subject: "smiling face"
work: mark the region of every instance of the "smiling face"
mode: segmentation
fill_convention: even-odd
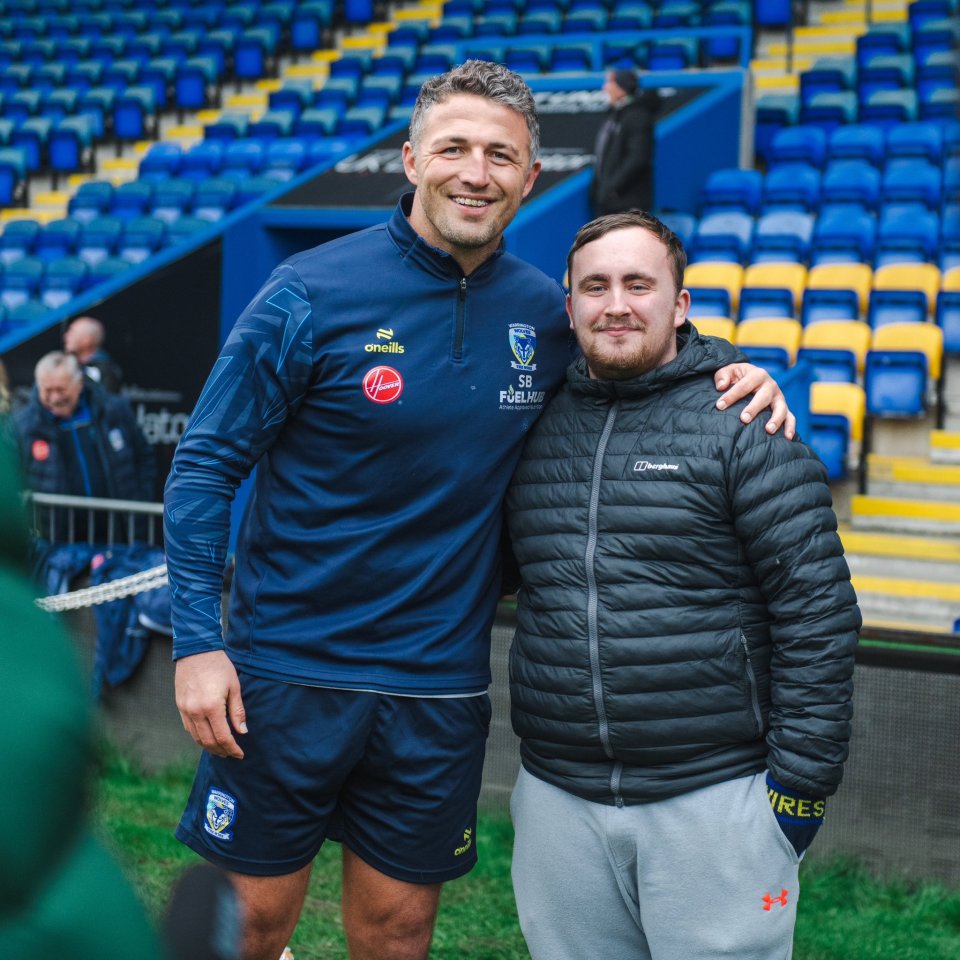
[[[403,146],[403,160],[406,176],[417,187],[409,222],[428,243],[452,255],[468,274],[492,254],[524,197],[529,193],[540,170],[540,162],[530,165],[530,135],[523,115],[508,107],[474,94],[457,94],[432,106],[426,114],[416,152],[409,141]]]
[[[592,378],[614,380],[632,378],[671,361],[677,355],[675,330],[684,323],[689,306],[689,293],[685,290],[678,291],[665,244],[646,229],[632,227],[612,231],[581,247],[573,256],[567,312]]]
[[[49,370],[38,372],[36,376],[36,385],[41,405],[57,418],[69,418],[75,411],[83,389],[82,377],[66,366],[60,366]]]

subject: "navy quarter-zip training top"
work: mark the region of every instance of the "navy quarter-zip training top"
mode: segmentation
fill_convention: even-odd
[[[571,355],[562,289],[539,270],[501,249],[466,278],[454,258],[428,245],[407,222],[411,196],[404,198],[389,221],[298,254],[279,266],[238,320],[215,364],[175,456],[166,490],[166,547],[173,602],[174,654],[177,658],[221,648],[220,603],[232,497],[238,484],[258,464],[238,541],[226,650],[234,663],[257,675],[297,682],[417,695],[454,695],[482,691],[489,682],[489,636],[499,591],[501,502],[528,430],[562,379]]]

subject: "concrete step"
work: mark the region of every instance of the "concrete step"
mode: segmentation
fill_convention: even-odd
[[[853,575],[860,576],[906,578],[915,577],[943,583],[960,584],[960,538],[925,537],[886,533],[878,531],[858,531],[845,526],[839,530],[847,561]]]
[[[932,430],[930,436],[930,455],[932,462],[940,464],[960,464],[960,431],[938,430]]]
[[[851,524],[855,530],[880,530],[894,533],[915,534],[938,537],[960,536],[960,504],[938,500],[924,500],[866,495],[856,495],[851,498],[850,510]]]
[[[852,580],[865,621],[869,624],[880,625],[881,621],[896,622],[904,626],[920,625],[941,629],[945,632],[952,632],[954,623],[960,618],[960,583],[945,583],[936,581],[872,576],[856,574]]]
[[[907,498],[960,503],[960,464],[933,463],[929,458],[874,454],[869,454],[868,459],[868,472],[867,491],[871,496]]]

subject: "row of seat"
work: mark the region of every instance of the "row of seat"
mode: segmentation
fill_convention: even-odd
[[[893,264],[874,270],[864,264],[826,264],[808,269],[793,263],[763,263],[744,268],[740,265],[718,262],[697,262],[686,267],[685,284],[691,293],[691,314],[735,317],[743,320],[758,316],[796,318],[805,326],[822,319],[866,320],[875,328],[894,322],[925,320],[936,314],[939,304],[960,291],[960,267],[942,273],[933,263]]]
[[[792,93],[769,93],[758,100],[756,110],[755,147],[758,160],[765,163],[772,138],[779,129],[800,123],[817,125],[829,131],[846,124],[868,122],[889,126],[918,119],[955,118],[957,114],[956,57],[960,39],[960,28],[949,0],[917,0],[907,10],[912,10],[922,1],[925,6],[907,22],[875,24],[856,41],[856,55],[846,59],[836,57],[800,73],[800,90]],[[857,80],[865,78],[867,82],[858,86]]]
[[[770,169],[780,164],[801,162],[822,170],[830,162],[840,160],[863,160],[881,171],[889,160],[909,158],[920,159],[936,164],[951,156],[960,156],[960,122],[948,118],[931,121],[916,121],[899,124],[886,128],[880,125],[852,123],[827,131],[817,125],[799,124],[779,130],[772,137],[766,157],[766,168]]]
[[[830,479],[843,479],[848,474],[851,444],[861,441],[865,417],[899,418],[923,416],[934,401],[935,387],[941,376],[944,350],[944,331],[929,322],[890,324],[874,331],[855,321],[842,325],[824,320],[801,331],[797,321],[759,319],[735,325],[727,319],[702,317],[693,320],[701,332],[734,341],[752,361],[766,368],[774,375],[783,374],[796,362],[807,365],[813,377],[810,396],[811,423],[808,441],[825,465]]]

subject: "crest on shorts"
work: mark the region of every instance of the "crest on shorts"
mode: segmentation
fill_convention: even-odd
[[[536,371],[536,365],[532,363],[536,348],[536,330],[532,325],[521,323],[514,323],[509,325],[508,332],[509,345],[517,362],[511,361],[511,368],[526,371]]]
[[[209,792],[206,804],[204,828],[207,833],[219,840],[230,842],[233,838],[233,832],[228,829],[233,824],[236,817],[237,802],[235,798],[221,789],[213,787]]]

